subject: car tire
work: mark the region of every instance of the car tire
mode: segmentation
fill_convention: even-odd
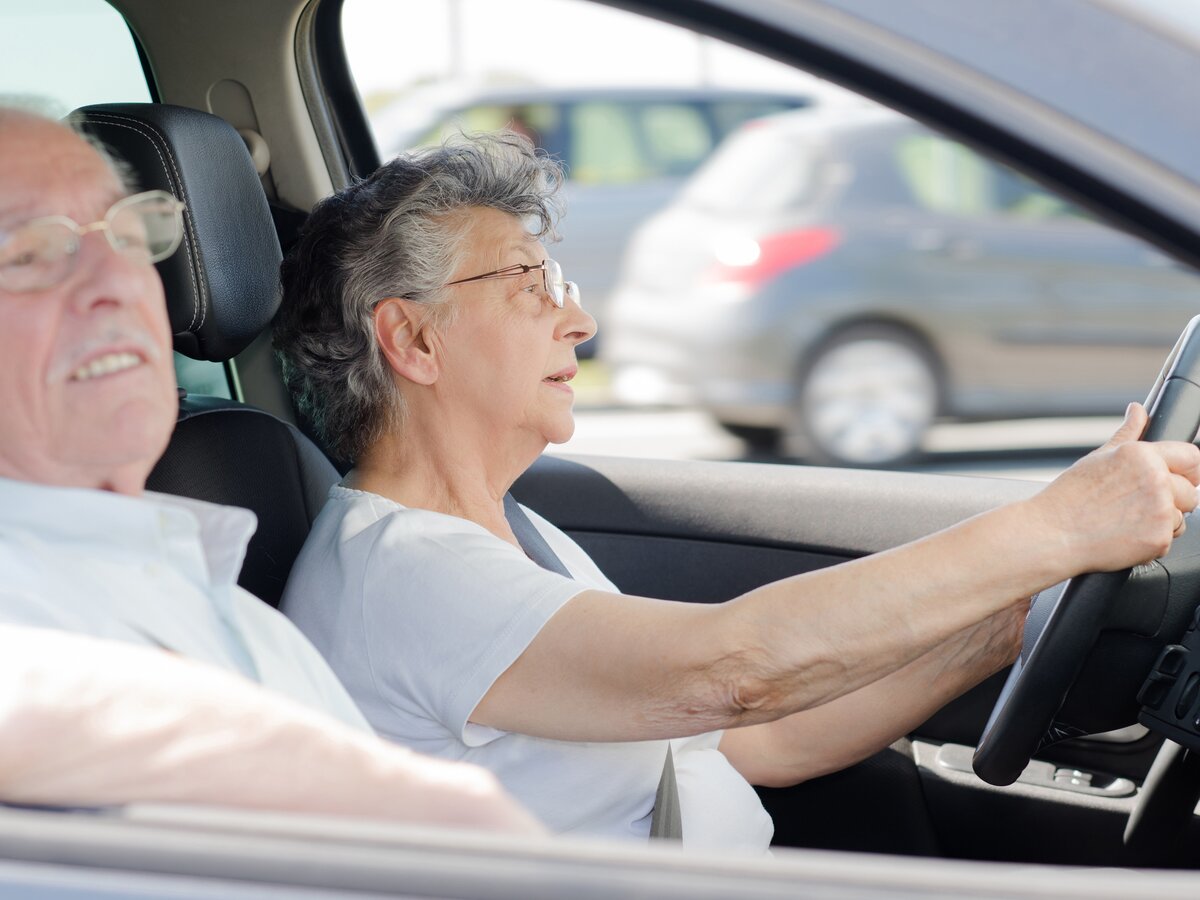
[[[898,327],[883,325],[853,326],[823,341],[801,367],[789,419],[783,438],[783,453],[817,464],[857,467],[884,467],[906,462],[918,454],[925,434],[938,413],[943,392],[939,366],[925,344],[914,335]]]

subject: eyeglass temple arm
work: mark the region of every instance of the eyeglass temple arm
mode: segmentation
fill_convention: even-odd
[[[530,271],[545,268],[545,263],[535,265],[531,265],[517,264],[501,269],[475,276],[446,283],[447,286],[465,283],[497,277],[513,277],[526,274]]]

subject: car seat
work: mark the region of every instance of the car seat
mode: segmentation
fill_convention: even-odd
[[[269,207],[257,173],[241,137],[226,121],[201,111],[172,105],[131,103],[87,106],[71,114],[72,123],[131,166],[140,190],[165,189],[185,203],[183,244],[173,256],[157,264],[164,286],[176,350],[192,359],[225,362],[243,350],[268,326],[278,306],[280,250]],[[296,426],[246,404],[217,398],[181,394],[179,419],[168,448],[149,477],[147,487],[153,490],[247,508],[258,516],[258,528],[249,545],[238,583],[274,607],[278,605],[291,567],[338,473],[325,456]]]

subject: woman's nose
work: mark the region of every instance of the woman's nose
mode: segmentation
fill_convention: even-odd
[[[590,313],[580,305],[580,295],[578,287],[572,283],[568,283],[567,300],[563,307],[564,316],[560,336],[576,345],[591,339],[597,332],[597,323]]]

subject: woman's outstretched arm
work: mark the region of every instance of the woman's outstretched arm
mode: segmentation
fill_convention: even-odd
[[[578,594],[551,618],[519,659],[499,678],[477,706],[470,720],[500,729],[565,740],[634,740],[670,737],[774,721],[828,703],[900,671],[926,657],[929,667],[986,622],[1023,606],[1033,593],[1083,571],[1117,570],[1161,556],[1196,503],[1200,448],[1184,442],[1138,442],[1146,421],[1145,411],[1135,403],[1111,442],[1077,463],[1033,498],[984,513],[921,540],[859,560],[775,582],[720,605],[665,602],[595,591]],[[941,682],[945,699],[996,669],[989,655],[954,680]],[[1001,655],[1016,653],[1016,632]]]

